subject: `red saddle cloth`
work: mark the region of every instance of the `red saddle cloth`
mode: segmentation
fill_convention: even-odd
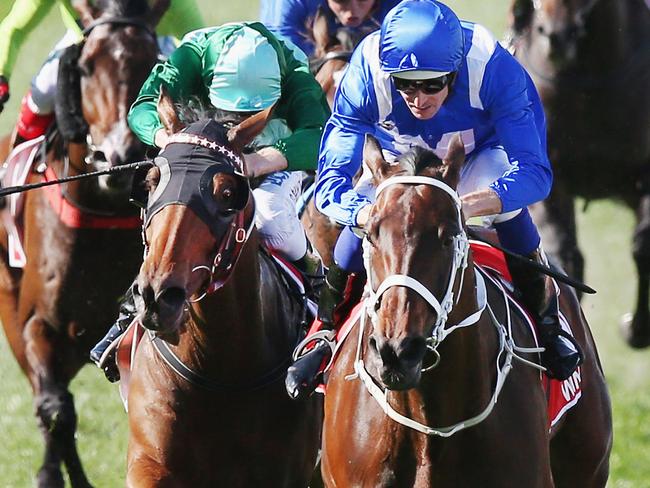
[[[581,382],[581,370],[580,366],[569,379],[562,381],[549,379],[546,375],[540,373],[540,379],[546,393],[549,424],[549,430],[578,402],[582,395]],[[471,246],[475,264],[492,276],[510,282],[512,279],[507,267],[504,254],[496,248],[480,242],[472,241]],[[359,319],[362,311],[363,303],[359,303],[353,308],[348,317],[337,332],[337,345],[335,353],[335,358],[343,342]],[[509,294],[511,305],[519,308],[528,319],[528,324],[537,343],[537,334],[536,327],[521,305]],[[560,321],[563,329],[572,334],[571,330],[565,317],[560,313]],[[316,321],[308,333],[310,334],[319,330],[320,324]],[[320,385],[316,390],[325,394],[325,385]]]

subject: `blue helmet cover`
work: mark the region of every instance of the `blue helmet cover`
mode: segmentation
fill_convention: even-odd
[[[391,73],[420,70],[447,73],[459,70],[464,54],[464,43],[461,25],[457,16],[450,8],[439,2],[431,0],[405,0],[392,9],[385,18],[381,26],[379,55],[382,69],[386,72]]]

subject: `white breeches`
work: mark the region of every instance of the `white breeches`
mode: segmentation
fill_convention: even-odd
[[[282,171],[268,175],[259,186],[253,191],[256,207],[256,226],[264,242],[269,248],[279,251],[289,260],[295,261],[303,257],[307,250],[307,241],[304,231],[296,213],[295,206],[301,192],[303,173],[298,171]]]
[[[487,189],[490,184],[502,176],[512,168],[505,151],[498,147],[483,150],[469,157],[461,169],[460,181],[457,190],[460,196],[476,191]],[[364,166],[363,174],[354,188],[358,193],[367,197],[374,201],[375,195],[375,189],[372,183],[372,176],[369,170]],[[487,216],[482,218],[485,225],[490,226],[495,223],[508,221],[520,213],[520,209],[513,211],[496,215]]]
[[[30,109],[35,113],[43,115],[52,113],[54,110],[54,104],[58,75],[59,59],[63,50],[79,41],[79,35],[75,32],[68,29],[62,39],[58,42],[50,53],[31,83],[31,99],[28,101]],[[173,37],[167,36],[158,36],[158,43],[162,56],[167,57],[172,53],[176,46]]]

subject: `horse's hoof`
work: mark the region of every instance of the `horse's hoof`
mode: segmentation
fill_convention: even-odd
[[[620,324],[620,330],[624,339],[631,348],[641,349],[650,346],[650,327],[640,328],[635,322],[633,313],[626,313],[622,318]]]

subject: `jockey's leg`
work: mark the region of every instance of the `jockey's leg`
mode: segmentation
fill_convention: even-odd
[[[54,119],[54,101],[56,90],[58,74],[59,58],[62,50],[77,41],[78,35],[72,31],[67,31],[63,38],[56,45],[32,81],[30,90],[23,99],[14,137],[14,147],[19,143],[36,138],[45,133]]]
[[[567,379],[582,361],[582,354],[575,340],[561,329],[559,318],[559,298],[556,291],[557,287],[552,278],[532,268],[523,261],[506,256],[507,262],[515,285],[521,294],[522,301],[537,322],[541,343],[545,350],[542,354],[542,363],[546,367],[548,376],[559,379]],[[501,246],[540,264],[547,264],[540,246],[540,235],[526,208],[486,218],[494,224]],[[486,188],[509,169],[510,165],[506,154],[501,148],[491,148],[483,151],[469,160],[461,173],[461,181],[457,189],[461,195],[477,190]]]
[[[317,320],[321,323],[320,330],[328,330],[335,331],[341,326],[344,320],[361,297],[363,290],[365,273],[363,265],[361,239],[352,232],[347,226],[342,232],[337,241],[334,252],[334,262],[328,270],[325,281],[325,285],[320,294]],[[335,344],[335,333],[327,339],[318,340],[313,348],[298,358],[288,370],[285,385],[289,396],[294,399],[303,398],[313,392],[319,381],[321,367],[330,360]]]
[[[267,247],[280,253],[295,265],[302,272],[307,275],[313,275],[320,272],[320,260],[309,251],[306,235],[296,213],[295,205],[301,193],[302,172],[294,172],[282,171],[268,175],[253,192],[256,205],[256,218],[255,223],[262,240]]]
[[[115,357],[116,349],[112,348],[107,354],[109,347],[127,328],[133,321],[137,313],[133,291],[134,282],[126,292],[120,305],[118,318],[103,338],[94,347],[90,352],[90,359],[102,370],[109,381],[115,382],[120,379],[119,371],[116,364]]]

